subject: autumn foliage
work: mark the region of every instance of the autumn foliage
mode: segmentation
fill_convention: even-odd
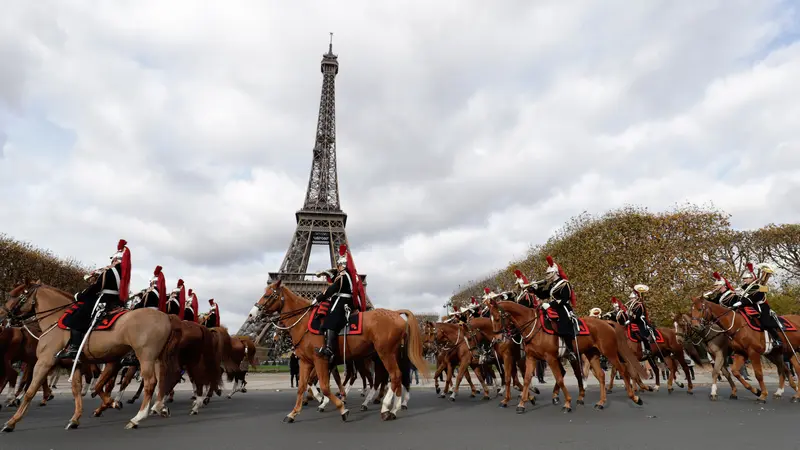
[[[28,243],[17,241],[4,234],[0,234],[0,291],[5,295],[17,285],[27,280],[40,280],[44,283],[69,292],[78,292],[87,286],[82,277],[91,270],[85,267],[77,261],[70,259],[62,259],[45,250],[37,248]]]
[[[770,300],[780,312],[797,309],[795,297],[787,298],[798,291],[795,283],[800,280],[800,225],[772,225],[756,231],[736,231],[731,228],[729,215],[716,209],[687,205],[665,212],[654,213],[643,208],[625,207],[597,217],[585,213],[572,218],[545,243],[531,248],[526,258],[512,263],[483,280],[471,282],[454,294],[450,303],[460,306],[467,302],[470,296],[480,297],[485,286],[494,290],[511,288],[514,281],[514,269],[520,269],[532,280],[542,279],[546,268],[545,255],[552,255],[563,268],[575,288],[578,299],[577,314],[587,314],[592,307],[599,307],[604,311],[609,309],[611,296],[627,299],[633,285],[642,283],[651,287],[647,298],[651,318],[667,325],[676,311],[687,310],[690,297],[700,295],[713,284],[712,273],[717,270],[737,286],[748,262],[772,261],[781,272],[777,287],[774,280]]]

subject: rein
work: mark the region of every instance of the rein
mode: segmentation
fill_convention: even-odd
[[[290,330],[297,326],[308,313],[312,310],[315,305],[311,304],[291,311],[282,312],[267,319],[277,329],[283,331]],[[274,291],[266,300],[263,305],[255,305],[257,309],[261,312],[268,306],[273,304],[279,297],[281,302],[277,311],[282,311],[285,306],[285,294]],[[301,316],[291,326],[285,327],[280,326],[279,323],[297,316]],[[308,332],[307,328],[305,332],[301,337],[296,344],[290,332],[290,338],[292,341],[292,350],[296,349],[302,341],[305,336]]]
[[[537,328],[538,313],[534,313],[534,318],[519,326],[514,323],[510,313],[506,312],[501,306],[495,305],[499,313],[501,330],[502,334],[517,345],[523,345],[532,339]],[[524,336],[522,334],[525,328],[534,323],[529,333]],[[518,343],[513,336],[518,334],[521,337]],[[511,323],[509,324],[505,323],[507,319]],[[494,319],[492,316],[492,321],[494,324]]]
[[[38,340],[57,325],[52,326],[46,331],[38,337],[28,328],[28,324],[38,323],[42,319],[49,317],[56,313],[66,309],[75,303],[74,299],[70,303],[46,310],[36,312],[37,300],[36,293],[41,286],[40,284],[34,284],[31,288],[27,288],[17,297],[17,301],[11,309],[8,309],[5,304],[0,305],[0,310],[4,311],[8,320],[11,325],[17,325],[23,328],[35,338]],[[20,310],[30,299],[30,311],[20,315]]]

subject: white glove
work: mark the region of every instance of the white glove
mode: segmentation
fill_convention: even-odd
[[[550,304],[548,303],[542,303],[542,305],[541,306],[543,310],[546,310],[550,308]]]
[[[742,305],[742,302],[740,301],[735,302],[732,306],[734,308],[736,308]]]

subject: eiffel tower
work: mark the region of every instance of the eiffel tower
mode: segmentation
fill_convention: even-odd
[[[316,278],[314,273],[307,273],[312,246],[317,245],[327,245],[330,255],[331,267],[335,267],[335,263],[339,246],[345,244],[349,245],[345,230],[347,215],[341,210],[339,196],[336,156],[335,103],[335,79],[339,67],[337,56],[332,51],[332,33],[327,54],[323,55],[321,63],[323,78],[313,158],[304,205],[295,215],[297,226],[285,256],[278,272],[269,272],[269,284],[280,279],[286,286],[296,293],[308,299],[313,299],[327,288],[327,281]],[[242,335],[249,335],[255,339],[257,346],[264,338],[271,324],[248,319],[242,326],[237,334]],[[366,275],[359,275],[366,287]]]

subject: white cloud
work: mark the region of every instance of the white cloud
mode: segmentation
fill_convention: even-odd
[[[171,286],[180,276],[204,298],[214,297],[221,303],[226,324],[235,329],[262,290],[268,272],[278,269],[294,228],[294,212],[302,206],[310,164],[321,80],[319,62],[332,29],[341,67],[337,82],[337,137],[341,199],[358,268],[368,274],[370,293],[377,305],[432,310],[439,307],[458,285],[523,256],[530,243],[542,242],[566,219],[585,210],[596,213],[633,202],[659,210],[681,202],[713,203],[732,213],[736,227],[800,220],[800,144],[795,133],[800,110],[800,55],[794,6],[787,2],[510,2],[408,2],[403,7],[367,2],[211,2],[200,8],[189,2],[31,2],[12,0],[0,18],[0,230],[91,264],[103,264],[120,236],[130,241],[135,267],[134,286],[144,285],[155,264],[162,264]]]

